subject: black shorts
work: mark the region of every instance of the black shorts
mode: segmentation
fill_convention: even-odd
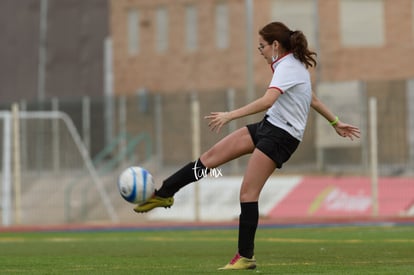
[[[288,160],[297,148],[300,142],[299,140],[295,138],[286,131],[274,125],[267,121],[267,116],[265,116],[263,120],[257,123],[247,125],[248,130],[252,138],[255,147],[265,154],[275,162],[277,168],[281,168],[283,164]]]

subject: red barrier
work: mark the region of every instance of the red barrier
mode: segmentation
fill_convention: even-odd
[[[285,217],[331,217],[372,216],[372,211],[373,203],[371,195],[371,182],[369,178],[357,177],[305,177],[285,198],[272,208],[267,216],[276,218]],[[407,211],[414,205],[414,178],[380,178],[378,184],[378,216],[398,216],[407,215]]]

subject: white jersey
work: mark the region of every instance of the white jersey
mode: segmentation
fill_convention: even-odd
[[[275,89],[281,94],[272,106],[268,110],[266,113],[268,115],[267,120],[274,125],[283,129],[292,135],[292,136],[301,141],[304,133],[310,107],[312,97],[312,93],[310,75],[304,64],[295,58],[291,52],[275,61],[271,65],[273,72],[273,77],[269,86],[269,89]]]

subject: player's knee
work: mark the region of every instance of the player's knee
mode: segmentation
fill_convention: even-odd
[[[242,188],[240,191],[240,202],[251,202],[258,201],[259,197],[260,191],[254,189],[248,188]]]
[[[200,157],[200,160],[204,165],[205,166],[209,168],[215,168],[216,166],[215,161],[215,157],[214,148],[212,148],[202,154]]]

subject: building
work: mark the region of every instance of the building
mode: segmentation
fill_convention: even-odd
[[[108,2],[104,0],[66,0],[52,1],[36,0],[18,1],[9,0],[0,2],[0,31],[2,38],[0,45],[0,55],[2,62],[0,66],[0,94],[2,107],[8,108],[12,102],[27,102],[30,106],[30,102],[48,102],[53,98],[79,98],[83,96],[101,97],[103,93],[103,70],[104,42],[108,34]]]
[[[114,58],[115,90],[118,94],[132,93],[143,86],[151,91],[165,92],[197,90],[201,92],[229,87],[244,88],[246,84],[246,9],[244,0],[216,0],[212,1],[186,0],[167,1],[163,0],[111,0],[110,32],[113,40]],[[253,26],[253,52],[256,48],[257,30],[269,21],[282,21],[292,28],[302,30],[308,38],[310,45],[318,54],[319,65],[315,73],[317,81],[326,82],[355,80],[370,81],[390,81],[414,78],[414,0],[253,0],[254,21]],[[269,70],[263,63],[262,57],[254,52],[254,83],[257,88],[265,87],[269,79]]]
[[[257,31],[270,21],[282,21],[295,30],[302,30],[307,37],[311,48],[318,53],[318,66],[311,71],[315,90],[346,121],[360,125],[364,135],[361,145],[361,158],[367,163],[368,147],[368,98],[375,97],[378,101],[379,131],[382,147],[379,156],[385,162],[414,164],[414,45],[414,0],[253,0],[253,11],[252,33],[247,34],[248,25],[246,4],[250,1],[240,0],[216,0],[212,1],[190,0],[111,0],[110,5],[110,30],[113,46],[114,93],[118,95],[134,95],[143,88],[150,93],[172,94],[197,92],[201,94],[208,94],[212,99],[214,91],[224,91],[231,88],[236,90],[237,99],[249,96],[247,56],[252,54],[253,87],[256,97],[264,93],[271,76],[271,71],[257,52]],[[310,149],[316,143],[316,150],[350,146],[346,144],[338,144],[336,137],[324,139],[333,131],[314,126],[325,122],[317,122],[311,114],[310,125],[303,141],[313,145],[303,146],[298,155],[303,159],[316,153]],[[219,98],[209,107],[221,110],[227,106],[217,105]],[[331,159],[337,159],[338,152],[333,150]],[[178,126],[178,137],[184,129]],[[176,110],[186,110],[179,106]],[[238,104],[248,101],[244,99]],[[252,40],[247,41],[250,35]]]

